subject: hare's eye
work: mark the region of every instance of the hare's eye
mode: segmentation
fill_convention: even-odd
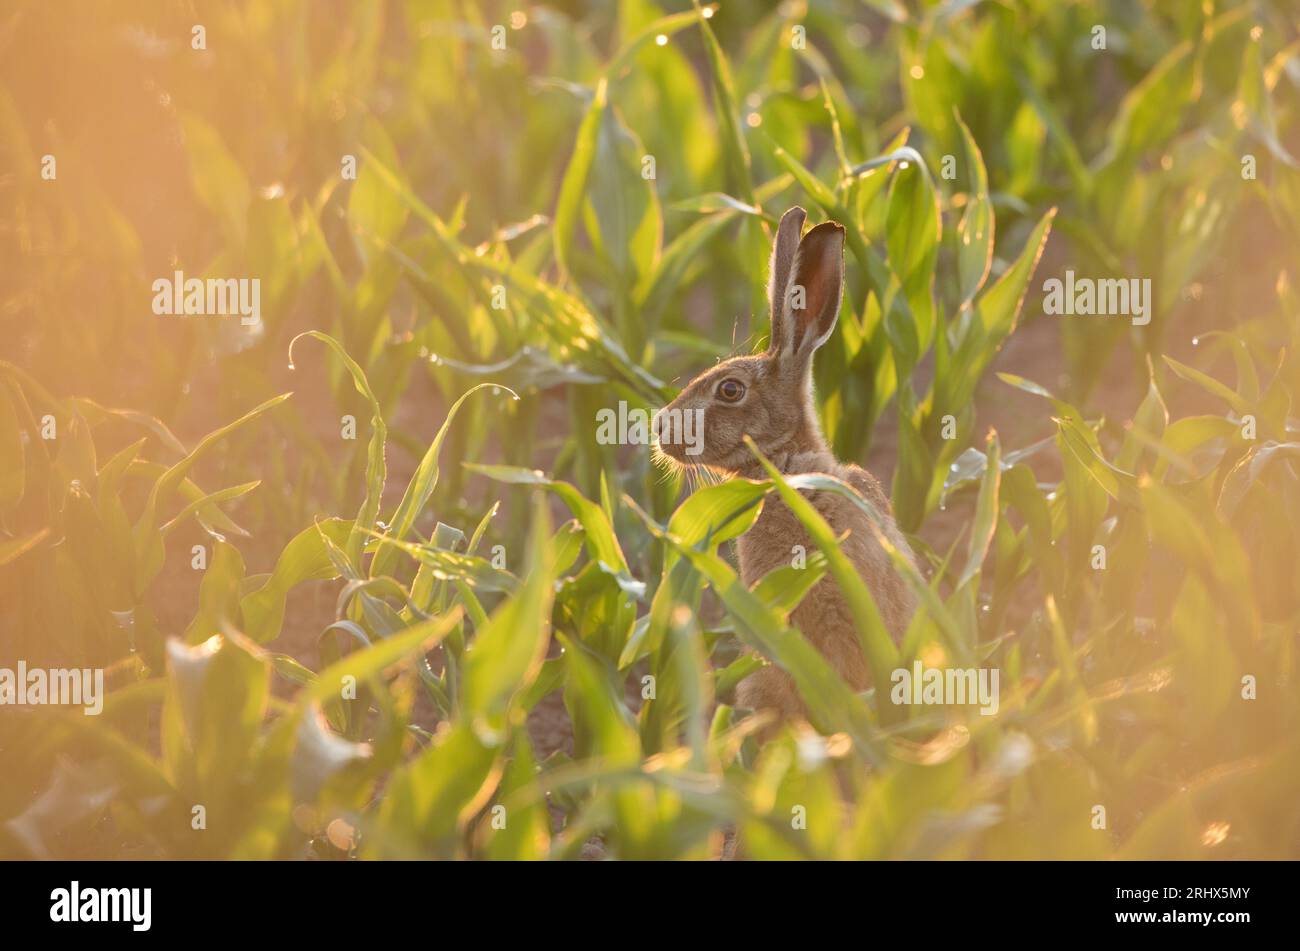
[[[728,378],[720,382],[717,388],[716,393],[719,398],[725,402],[733,403],[737,402],[744,396],[745,390],[744,384],[737,380]]]

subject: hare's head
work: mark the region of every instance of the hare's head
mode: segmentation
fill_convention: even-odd
[[[748,434],[767,457],[779,460],[793,452],[825,449],[812,404],[812,360],[815,350],[830,337],[838,316],[843,278],[844,227],[832,221],[819,224],[800,237],[806,214],[797,206],[784,213],[777,230],[770,263],[771,347],[764,353],[727,359],[696,377],[669,406],[654,417],[656,454],[680,464],[704,466],[732,474],[753,467],[754,458],[742,439]]]

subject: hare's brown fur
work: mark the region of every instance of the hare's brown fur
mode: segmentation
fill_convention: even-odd
[[[766,353],[726,360],[692,380],[668,409],[703,412],[702,452],[692,459],[679,444],[657,444],[657,451],[679,463],[702,465],[726,475],[762,479],[766,474],[743,439],[747,435],[783,474],[824,473],[854,486],[881,513],[880,529],[900,551],[910,554],[909,546],[894,522],[888,500],[875,478],[858,466],[837,462],[820,431],[812,397],[812,353],[829,337],[837,318],[843,277],[843,227],[828,221],[803,234],[804,210],[795,207],[782,218],[773,249],[769,293],[772,306],[772,344]],[[842,540],[841,547],[871,589],[884,622],[895,640],[901,638],[914,609],[914,597],[894,570],[889,557],[877,540],[868,516],[850,500],[832,492],[811,490],[803,493]],[[792,613],[791,620],[855,690],[867,687],[868,672],[850,611],[838,584],[828,575],[816,584]],[[776,568],[791,564],[798,546],[811,553],[815,547],[799,520],[779,498],[771,494],[754,524],[738,541],[741,577],[749,587]],[[746,708],[776,710],[782,718],[801,717],[805,712],[790,675],[776,666],[765,666],[738,686],[737,701]],[[725,380],[741,384],[742,397],[730,400],[737,387]]]

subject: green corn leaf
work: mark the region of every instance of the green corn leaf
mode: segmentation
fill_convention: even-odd
[[[345,683],[358,685],[371,681],[393,666],[409,662],[417,655],[433,649],[459,624],[461,617],[460,609],[456,608],[441,616],[420,622],[389,637],[373,642],[335,661],[319,673],[315,680],[298,693],[297,702],[300,710],[306,710],[314,704],[321,704],[340,699]]]
[[[554,590],[550,527],[545,498],[538,496],[533,507],[527,571],[519,591],[490,617],[486,626],[479,630],[467,655],[462,677],[462,705],[477,735],[486,745],[496,745],[502,741],[513,698],[536,678],[540,671],[549,639],[549,621]]]
[[[991,431],[987,440],[987,464],[976,504],[975,513],[971,528],[966,564],[957,582],[957,587],[962,588],[980,572],[996,527],[999,508],[999,489],[1002,471],[1000,463],[1001,451],[996,433]]]
[[[292,539],[279,555],[274,570],[261,585],[243,595],[240,602],[244,633],[257,643],[267,643],[279,635],[283,623],[286,597],[293,587],[307,580],[335,578],[338,574],[326,547],[326,539],[338,545],[351,536],[353,523],[340,519],[327,519],[302,531]]]
[[[962,134],[964,159],[970,184],[967,194],[967,199],[957,231],[958,251],[958,287],[959,309],[971,302],[984,284],[990,271],[995,243],[995,222],[989,197],[987,174],[982,154],[969,129],[957,113],[956,120]]]
[[[162,565],[163,553],[157,518],[158,507],[171,496],[191,468],[227,436],[286,400],[291,394],[286,393],[266,401],[235,421],[206,435],[186,457],[164,470],[152,487],[146,500],[144,508],[133,529],[133,538],[137,566],[137,584],[145,584],[153,578]]]
[[[709,65],[715,116],[719,125],[728,181],[732,192],[748,205],[755,204],[754,192],[749,150],[740,123],[737,99],[727,58],[697,0],[692,1],[698,16],[707,60]]]
[[[260,480],[229,487],[206,494],[192,500],[174,517],[160,526],[159,531],[164,537],[168,534],[179,524],[192,515],[201,510],[219,503],[233,500],[246,495],[261,484]]]
[[[554,216],[553,231],[556,259],[562,271],[567,274],[571,269],[576,231],[586,197],[588,183],[597,153],[597,143],[605,111],[608,107],[608,85],[606,79],[602,78],[597,82],[594,95],[580,126],[572,155],[561,183]]]
[[[363,370],[336,339],[320,331],[312,330],[297,335],[290,342],[288,352],[290,367],[294,366],[293,351],[295,343],[304,337],[310,337],[325,343],[342,361],[352,380],[355,389],[369,404],[372,416],[371,423],[372,429],[367,454],[366,477],[366,494],[360,509],[352,524],[351,532],[345,547],[347,557],[354,567],[360,569],[366,534],[375,527],[386,477],[385,448],[387,430],[378,401],[371,389]]]
[[[1221,399],[1241,416],[1251,412],[1251,404],[1244,398],[1225,385],[1199,370],[1182,363],[1167,355],[1162,355],[1163,360],[1179,377],[1197,385],[1209,393]]]
[[[411,478],[395,513],[390,521],[387,537],[394,540],[404,540],[409,534],[437,485],[440,473],[439,457],[443,443],[459,409],[471,395],[484,389],[490,389],[494,392],[504,388],[485,383],[474,386],[459,397],[449,409],[442,424]],[[397,550],[386,543],[381,543],[372,560],[370,570],[371,576],[380,576],[389,573]],[[516,401],[519,397],[511,390],[505,389]]]
[[[569,483],[548,478],[541,471],[509,466],[464,463],[465,467],[495,480],[509,484],[528,485],[545,488],[560,497],[574,513],[584,528],[589,548],[593,556],[614,571],[630,576],[627,562],[609,521],[600,505],[588,499]]]

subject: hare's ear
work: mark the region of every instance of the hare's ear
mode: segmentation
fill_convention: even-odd
[[[802,228],[806,218],[806,212],[800,206],[794,206],[785,212],[779,223],[773,245],[770,266],[768,290],[771,319],[771,332],[770,351],[775,353],[790,345],[792,328],[784,313],[785,300],[794,261],[799,245]]]
[[[845,231],[842,225],[829,221],[815,226],[801,240],[794,258],[783,308],[783,324],[790,328],[789,345],[782,348],[782,352],[801,357],[808,357],[829,338],[834,328],[839,312],[844,270],[843,254],[845,241]]]

